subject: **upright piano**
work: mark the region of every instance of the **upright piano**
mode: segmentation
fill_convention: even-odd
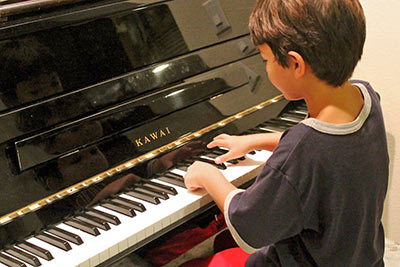
[[[303,119],[306,111],[302,104],[286,101],[266,78],[265,66],[249,38],[248,19],[255,0],[206,0],[195,1],[179,0],[113,0],[0,0],[0,266],[108,266],[212,206],[212,199],[204,192],[189,193],[184,186],[183,177],[186,169],[195,159],[213,163],[213,158],[225,152],[224,148],[208,149],[204,145],[220,133],[239,134],[282,131]],[[217,166],[233,184],[241,186],[255,177],[271,153],[266,151],[255,151],[243,157]]]

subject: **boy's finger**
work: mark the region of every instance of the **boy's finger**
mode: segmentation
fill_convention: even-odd
[[[223,139],[227,137],[229,137],[229,135],[227,134],[221,134],[213,138],[213,140]]]
[[[224,140],[220,139],[216,140],[214,140],[207,144],[207,148],[212,148],[218,146],[226,147],[226,143],[228,143]]]
[[[220,156],[215,159],[215,163],[220,164],[225,162],[233,158],[232,155],[232,154],[229,150],[229,152]]]

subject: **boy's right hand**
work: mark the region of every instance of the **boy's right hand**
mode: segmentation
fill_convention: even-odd
[[[228,152],[220,156],[215,159],[215,163],[219,164],[225,162],[229,160],[238,158],[243,156],[248,153],[251,149],[250,148],[250,143],[249,136],[243,135],[245,136],[235,136],[226,134],[222,134],[215,137],[207,146],[208,148],[219,147],[223,147],[228,149]]]

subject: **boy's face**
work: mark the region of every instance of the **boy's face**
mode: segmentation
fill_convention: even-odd
[[[30,79],[18,82],[16,86],[16,94],[18,99],[20,103],[25,103],[58,93],[63,91],[63,90],[58,74],[55,72],[43,72],[38,75]]]
[[[289,67],[285,68],[281,66],[275,58],[271,49],[267,44],[258,45],[258,49],[266,65],[266,70],[268,77],[270,81],[276,88],[282,92],[286,99],[291,100],[296,100],[300,98],[296,89],[296,85],[295,80],[293,75],[293,71],[289,62]]]

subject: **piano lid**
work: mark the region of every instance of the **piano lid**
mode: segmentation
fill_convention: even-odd
[[[122,1],[102,1],[72,0],[0,0],[0,17],[3,21],[8,20],[9,16],[17,15],[25,13],[29,13],[42,11],[48,9],[55,9],[61,7],[65,9],[72,5],[76,5],[74,6],[90,3],[91,6],[109,3],[121,2]],[[165,1],[167,0],[140,0],[133,3],[132,7],[143,6],[149,4]]]

